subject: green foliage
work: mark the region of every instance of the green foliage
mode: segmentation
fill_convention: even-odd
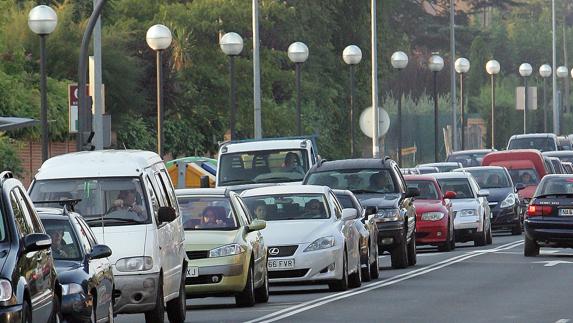
[[[16,176],[20,176],[23,171],[20,160],[17,155],[16,147],[14,146],[17,144],[3,133],[0,133],[0,171],[10,171]]]

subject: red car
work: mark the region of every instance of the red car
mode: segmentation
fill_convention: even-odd
[[[450,251],[455,248],[454,219],[454,214],[451,207],[452,205],[450,199],[455,198],[455,192],[449,192],[443,193],[435,178],[428,176],[423,176],[412,175],[408,176],[404,176],[408,187],[414,187],[419,189],[420,194],[414,201],[414,205],[416,209],[416,243],[420,245],[432,245],[437,246],[439,251]]]

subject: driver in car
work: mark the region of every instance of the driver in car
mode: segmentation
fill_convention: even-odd
[[[135,213],[141,217],[143,217],[143,208],[136,203],[136,194],[134,190],[122,190],[118,195],[117,199],[113,202],[113,206],[111,211],[124,210]]]
[[[316,199],[311,199],[310,201],[305,204],[305,214],[311,216],[321,216],[324,214],[321,206],[322,206],[320,201]]]
[[[304,174],[304,171],[300,164],[299,158],[297,154],[293,152],[288,152],[285,157],[285,159],[283,165],[283,171],[288,172],[294,172]]]

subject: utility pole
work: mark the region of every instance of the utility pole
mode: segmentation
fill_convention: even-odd
[[[451,93],[452,124],[453,150],[456,151],[459,149],[458,141],[457,124],[456,88],[456,73],[454,64],[456,59],[455,28],[455,0],[450,0],[450,57]]]
[[[378,95],[378,83],[377,48],[377,11],[376,0],[371,0],[371,59],[372,69],[371,73],[372,81],[372,123],[373,127],[372,142],[372,146],[373,158],[380,158],[379,133]]]
[[[103,124],[102,117],[103,113],[102,82],[102,63],[101,40],[101,15],[95,25],[93,33],[94,59],[94,63],[93,76],[90,77],[90,86],[93,99],[94,116],[93,118],[94,140],[95,150],[103,150]],[[100,0],[93,0],[93,7],[95,8],[97,4]]]
[[[559,105],[557,99],[557,86],[556,73],[557,69],[556,54],[556,25],[555,4],[555,0],[552,0],[552,71],[553,69],[552,78],[552,98],[553,120],[553,131],[556,135],[560,133],[559,110]]]
[[[260,73],[260,50],[259,27],[259,0],[253,0],[252,3],[253,47],[253,82],[254,104],[254,135],[255,139],[262,139],[262,128],[261,105],[261,96]]]

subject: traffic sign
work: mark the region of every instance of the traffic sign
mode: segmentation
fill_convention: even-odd
[[[371,138],[373,137],[372,111],[372,107],[367,107],[361,114],[359,119],[359,123],[361,131],[367,136]],[[388,132],[390,125],[390,119],[388,113],[383,109],[379,107],[379,137],[384,136]]]

